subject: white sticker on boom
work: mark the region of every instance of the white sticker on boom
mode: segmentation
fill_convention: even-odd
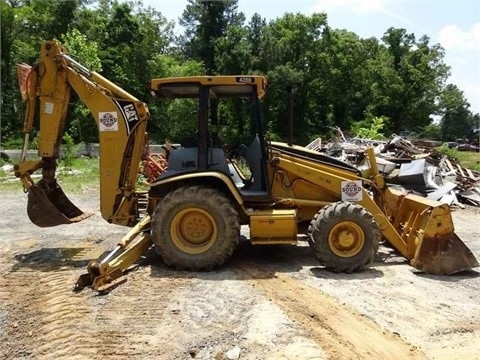
[[[118,121],[117,112],[99,112],[99,130],[102,131],[118,131]]]
[[[361,179],[356,181],[342,181],[341,183],[341,187],[342,201],[361,201],[363,198],[362,187],[362,183]]]
[[[54,103],[49,102],[45,102],[44,109],[44,113],[49,114],[53,114]]]

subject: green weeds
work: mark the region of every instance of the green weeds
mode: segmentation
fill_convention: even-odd
[[[456,149],[452,149],[445,145],[435,149],[439,152],[457,160],[462,166],[468,168],[472,170],[480,171],[480,153],[471,151],[460,151]]]

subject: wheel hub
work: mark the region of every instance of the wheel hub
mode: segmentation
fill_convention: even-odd
[[[365,236],[363,230],[357,223],[349,221],[342,221],[335,225],[332,229],[329,234],[328,240],[330,248],[337,256],[344,257],[352,257],[359,253],[363,247],[365,242]]]
[[[213,230],[208,218],[206,218],[201,212],[193,211],[186,214],[183,218],[180,224],[180,232],[183,238],[192,243],[196,244],[200,244],[204,242],[210,238]]]
[[[183,251],[190,254],[199,254],[209,249],[215,242],[217,235],[217,229],[216,224],[212,216],[206,211],[200,208],[188,208],[190,209],[185,209],[176,214],[172,222],[171,231],[172,239],[177,247]]]

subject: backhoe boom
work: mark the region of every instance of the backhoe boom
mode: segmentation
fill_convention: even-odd
[[[147,122],[150,116],[148,106],[97,73],[89,70],[65,54],[65,50],[57,41],[47,41],[42,44],[39,62],[31,71],[29,75],[27,109],[24,127],[26,148],[31,127],[36,101],[40,102],[39,113],[40,122],[39,131],[38,153],[42,160],[34,163],[22,162],[16,166],[16,174],[30,193],[35,193],[31,200],[38,202],[32,208],[31,219],[40,226],[49,226],[73,222],[70,212],[78,215],[79,210],[70,211],[74,204],[62,206],[68,201],[56,182],[55,177],[56,161],[59,156],[59,149],[65,130],[71,91],[75,91],[80,99],[88,108],[93,116],[99,131],[100,155],[100,179],[101,215],[109,222],[122,225],[133,226],[138,220],[138,215],[135,211],[135,188],[138,175],[138,166],[144,146],[144,141]],[[40,184],[34,185],[27,175],[40,168],[43,169],[44,176]],[[43,224],[43,218],[49,218],[48,225]],[[32,214],[35,210],[39,215]],[[51,212],[46,212],[43,206]],[[54,191],[55,195],[49,196]]]

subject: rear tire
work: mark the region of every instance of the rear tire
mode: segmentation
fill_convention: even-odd
[[[237,214],[229,199],[217,190],[200,186],[179,188],[168,194],[156,207],[152,220],[152,237],[157,252],[163,259],[166,264],[180,270],[189,270],[193,271],[204,270],[208,271],[222,264],[231,257],[236,246],[240,232],[240,227]]]
[[[357,204],[346,202],[338,202],[329,205],[321,209],[312,220],[308,230],[309,238],[309,243],[317,260],[329,270],[335,272],[344,272],[349,273],[360,270],[373,261],[375,255],[378,250],[381,234],[373,216],[363,207]]]

